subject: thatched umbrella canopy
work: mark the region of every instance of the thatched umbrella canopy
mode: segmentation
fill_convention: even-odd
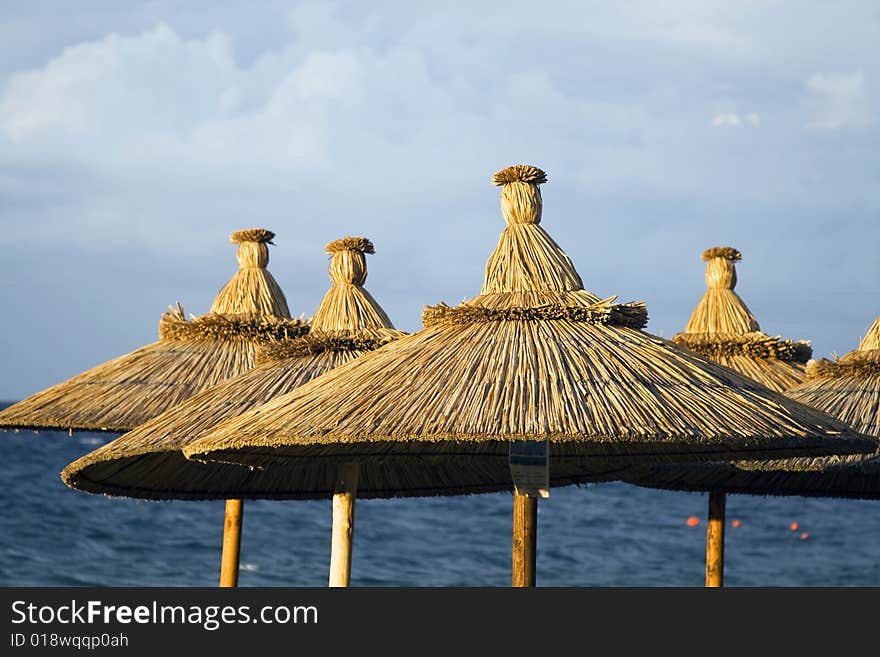
[[[841,456],[809,457],[669,467],[652,467],[633,482],[646,481],[649,477],[653,486],[679,490],[704,491],[713,488],[731,493],[865,499],[880,499],[880,454]],[[880,318],[877,319],[857,349],[833,361],[822,359],[808,363],[806,381],[788,391],[788,396],[836,417],[860,433],[880,438]]]
[[[860,433],[880,437],[880,317],[877,317],[861,341],[858,348],[832,362],[826,359],[811,362],[807,368],[807,381],[787,391],[788,396],[839,418]],[[844,497],[877,498],[880,494],[880,471],[876,459],[852,459],[864,468],[870,463],[874,473],[874,481],[867,481],[858,486],[839,487],[829,484],[828,488],[835,496]],[[847,488],[856,495],[845,494]]]
[[[708,289],[700,300],[683,332],[672,337],[672,341],[755,380],[775,391],[782,392],[804,380],[805,364],[813,353],[808,341],[794,341],[768,335],[762,332],[757,321],[740,296],[734,291],[737,281],[736,263],[742,257],[739,251],[731,247],[713,247],[702,253],[702,259],[707,262],[705,275]]]
[[[308,328],[305,322],[291,318],[284,294],[267,268],[268,246],[275,234],[264,229],[248,229],[232,233],[231,242],[238,244],[239,270],[218,294],[208,314],[187,319],[180,305],[164,314],[159,323],[159,340],[100,365],[18,402],[0,412],[0,427],[121,432],[137,426],[203,390],[254,367],[258,344],[305,334]]]
[[[348,237],[329,243],[331,286],[310,321],[310,332],[306,336],[265,345],[257,355],[258,366],[202,392],[70,464],[60,474],[70,487],[93,493],[151,499],[230,499],[227,505],[227,522],[232,517],[231,531],[240,529],[243,498],[264,498],[283,499],[291,497],[285,483],[265,472],[222,463],[203,463],[184,459],[181,450],[216,424],[292,390],[315,377],[405,334],[395,329],[384,311],[363,286],[367,276],[365,254],[374,254],[374,246],[365,238]],[[238,571],[237,545],[232,545],[234,555],[225,554],[231,560],[229,576],[233,577]]]
[[[514,485],[508,459],[520,465],[526,446],[549,447],[551,463],[547,477],[552,485],[616,478],[620,467],[646,461],[820,453],[833,449],[864,451],[870,447],[843,424],[668,342],[638,330],[647,322],[644,304],[617,305],[586,292],[570,259],[541,227],[543,171],[519,164],[494,174],[507,226],[489,260],[482,294],[454,308],[442,304],[425,310],[424,329],[328,373],[290,393],[217,426],[208,435],[184,448],[186,457],[237,462],[270,471],[297,486],[300,496],[324,497],[335,491],[338,464],[359,463],[358,494],[373,497],[449,494],[508,490]],[[514,575],[515,583],[533,583],[534,532],[515,539],[515,563],[525,563],[526,571]],[[535,528],[536,498],[520,489],[515,496],[515,525]]]
[[[737,283],[736,263],[743,257],[737,249],[726,246],[709,248],[701,255],[706,264],[705,274],[707,289],[691,316],[685,330],[672,337],[672,341],[755,380],[774,391],[781,392],[803,381],[805,374],[805,364],[813,353],[808,341],[793,341],[767,335],[761,331],[757,321],[742,299],[734,290]],[[707,586],[720,586],[723,570],[723,552],[725,509],[725,493],[719,490],[711,490],[709,502],[709,519],[707,539]]]
[[[625,476],[625,480],[643,486],[675,490],[710,492],[710,533],[707,542],[707,585],[721,586],[723,575],[724,496],[729,493],[762,495],[880,499],[880,450],[868,455],[842,455],[702,464],[661,465],[635,469]],[[861,434],[880,438],[880,318],[878,318],[857,349],[834,361],[823,359],[807,363],[805,382],[786,391],[787,396],[836,417]]]

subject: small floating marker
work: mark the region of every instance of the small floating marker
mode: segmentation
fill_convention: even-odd
[[[809,534],[806,532],[802,532],[799,537],[801,540],[805,540],[808,538]]]
[[[799,524],[796,522],[792,522],[789,527],[791,531],[797,531],[799,528]]]
[[[686,522],[687,526],[696,526],[700,523],[698,517],[694,516],[691,516],[687,518]]]
[[[732,527],[736,528],[740,526],[741,524],[741,520],[739,519],[733,519],[731,525],[733,526]]]

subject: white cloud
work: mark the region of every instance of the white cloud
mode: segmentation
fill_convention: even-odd
[[[731,110],[767,93],[761,67],[735,70],[740,87],[723,78],[726,68],[700,64],[702,54],[719,55],[724,39],[683,39],[673,48],[665,38],[634,38],[684,26],[703,25],[695,34],[712,34],[719,21],[700,3],[683,3],[681,22],[674,12],[650,12],[634,25],[615,9],[597,9],[596,23],[582,28],[557,9],[536,15],[537,26],[469,10],[467,22],[440,10],[431,13],[334,10],[329,4],[301,4],[288,17],[289,39],[244,60],[237,57],[234,24],[204,35],[162,23],[139,33],[109,36],[66,48],[45,65],[11,75],[0,88],[0,147],[8,161],[50,161],[94,173],[97,179],[136,181],[145,191],[169,184],[203,190],[207,185],[327,193],[359,213],[358,199],[388,196],[374,178],[376,172],[394,172],[395,192],[387,203],[406,204],[418,194],[412,186],[442,176],[454,195],[456,182],[484,178],[493,167],[526,157],[547,167],[590,174],[590,193],[609,193],[635,185],[661,193],[701,195],[711,186],[699,183],[713,168],[694,133],[705,116],[717,128],[760,127],[762,115]],[[848,88],[818,78],[810,84],[822,93],[846,96]],[[676,175],[662,163],[671,153],[680,160]],[[750,42],[749,33],[733,23],[724,29]],[[614,39],[596,37],[598,26],[613,26]],[[780,161],[791,150],[778,148]],[[345,181],[345,196],[334,181]]]
[[[806,80],[806,89],[811,95],[809,104],[812,116],[806,127],[828,130],[835,130],[850,126],[864,126],[872,120],[869,100],[865,93],[864,76],[861,71],[846,75],[829,75],[817,72]]]
[[[212,34],[202,39],[185,41],[166,25],[161,24],[135,37],[123,37],[112,34],[100,40],[69,47],[40,69],[13,74],[7,82],[0,97],[0,132],[16,143],[43,143],[57,139],[76,142],[103,141],[130,134],[148,119],[152,132],[177,133],[218,107],[218,99],[237,72],[228,40],[220,34]]]
[[[807,86],[808,90],[814,93],[828,97],[852,100],[859,98],[862,94],[864,78],[862,72],[858,72],[850,75],[832,76],[819,73],[812,75],[807,81]]]
[[[738,127],[744,124],[755,127],[761,124],[761,118],[756,112],[750,112],[743,115],[728,112],[716,114],[711,120],[711,125],[718,127]]]
[[[330,18],[312,25],[307,48],[297,38],[242,65],[236,58],[230,36],[217,32],[201,37],[184,37],[166,23],[129,36],[112,35],[65,49],[43,67],[13,74],[0,89],[0,148],[8,157],[70,164],[113,186],[133,182],[145,193],[214,187],[306,191],[314,204],[326,193],[353,215],[360,215],[367,200],[380,200],[384,211],[421,201],[425,185],[443,175],[446,199],[455,200],[459,181],[483,181],[494,169],[524,158],[551,169],[556,162],[577,161],[587,151],[628,168],[618,152],[637,154],[643,133],[680,117],[656,118],[638,100],[643,92],[605,100],[583,86],[560,83],[551,67],[543,67],[528,57],[512,64],[507,53],[475,39],[448,51],[418,44],[409,32],[430,33],[434,17],[410,31],[403,30],[376,45],[341,38]],[[114,215],[130,227],[137,214],[104,210],[92,213],[89,226],[61,226],[75,236],[88,234],[90,225],[105,228]],[[591,190],[628,184],[609,166],[597,167]],[[199,217],[169,215],[143,221],[198,225]],[[644,168],[645,185],[662,185],[665,168]],[[306,34],[299,15],[295,34]],[[80,195],[86,206],[99,199]],[[34,230],[24,223],[17,230]]]
[[[711,121],[712,125],[718,127],[726,127],[724,126],[734,127],[739,126],[742,122],[738,114],[732,113],[722,113],[714,116]]]
[[[233,24],[206,34],[184,33],[165,23],[128,35],[115,34],[65,48],[43,66],[10,75],[0,87],[0,156],[9,167],[36,162],[75,169],[96,188],[138,190],[145,208],[161,196],[169,206],[160,212],[114,206],[124,200],[65,188],[80,206],[53,229],[76,241],[98,228],[106,241],[116,223],[142,235],[159,235],[156,224],[206,230],[193,205],[216,202],[218,188],[243,200],[267,190],[296,197],[301,212],[324,210],[354,217],[381,206],[388,226],[406,227],[408,209],[422,207],[426,186],[443,181],[444,197],[453,204],[495,168],[526,159],[548,168],[553,179],[583,180],[583,193],[606,196],[634,188],[662,196],[711,197],[715,171],[733,166],[725,154],[702,148],[694,126],[706,115],[716,128],[758,127],[762,119],[755,111],[735,112],[738,90],[709,67],[695,65],[703,53],[719,54],[719,43],[697,39],[669,45],[665,38],[634,39],[676,22],[649,16],[631,28],[609,9],[596,18],[613,27],[614,42],[569,22],[564,12],[552,11],[536,17],[541,29],[475,12],[466,22],[443,12],[392,14],[338,11],[327,5],[301,5],[289,15],[290,38],[244,60],[237,57]],[[34,222],[21,222],[0,240],[18,239],[39,230]],[[712,25],[711,15],[697,9],[682,25]],[[9,188],[36,205],[39,194],[19,186]],[[777,169],[787,168],[788,148],[777,148]],[[727,172],[731,184],[753,173],[742,168]],[[748,194],[763,195],[762,186],[741,184]],[[743,84],[758,74],[744,63]],[[792,185],[790,195],[803,197],[800,185]],[[776,187],[773,202],[783,198],[785,190]],[[239,210],[227,204],[221,210],[227,216]],[[601,66],[579,66],[582,61],[602,62]]]

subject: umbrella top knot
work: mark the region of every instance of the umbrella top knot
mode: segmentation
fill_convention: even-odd
[[[511,166],[497,172],[492,176],[492,181],[495,185],[502,186],[501,199],[502,213],[508,225],[525,224],[536,224],[540,223],[542,212],[542,197],[538,185],[547,182],[547,177],[545,172],[534,166],[520,164]]]
[[[741,259],[741,252],[731,247],[712,247],[703,253],[702,258],[706,263],[705,276],[707,289],[694,311],[684,330],[685,334],[704,334],[743,335],[760,331],[760,326],[744,302],[734,290],[737,283],[736,261]],[[710,343],[716,343],[717,339],[711,339]]]
[[[484,283],[480,294],[520,295],[516,300],[508,296],[506,303],[543,305],[547,303],[547,292],[558,302],[560,293],[583,292],[583,284],[572,262],[561,248],[540,225],[543,204],[539,184],[547,180],[546,174],[535,166],[515,165],[494,173],[493,182],[501,186],[501,210],[507,225],[501,234],[498,245],[487,262]],[[527,301],[520,293],[531,295],[531,301]],[[546,296],[540,302],[533,293]],[[590,295],[590,302],[599,301],[597,297]]]
[[[707,262],[706,271],[706,278],[707,286],[711,289],[734,289],[737,282],[735,263],[742,258],[741,253],[733,247],[713,247],[703,252],[702,259]]]
[[[516,182],[528,183],[536,185],[547,182],[547,177],[544,171],[536,167],[529,165],[518,164],[507,167],[495,173],[492,178],[492,182],[497,186],[501,186]]]
[[[370,240],[364,237],[345,237],[328,243],[325,248],[327,253],[334,254],[343,251],[352,251],[361,253],[374,254],[374,246]]]
[[[702,256],[702,260],[707,262],[715,258],[719,258],[734,262],[741,260],[742,256],[738,250],[732,247],[725,246],[723,247],[713,247],[703,252]]]
[[[275,236],[274,232],[261,228],[250,228],[236,231],[230,234],[230,243],[241,244],[247,242],[264,243],[273,244],[272,240]]]
[[[329,276],[333,285],[352,285],[361,286],[365,283],[367,276],[367,268],[365,254],[374,254],[374,247],[371,241],[364,237],[345,237],[331,242],[326,245],[326,250],[331,256],[329,268]]]
[[[230,243],[238,244],[237,259],[239,270],[220,291],[212,304],[211,313],[238,315],[267,315],[284,318],[290,318],[285,296],[275,280],[267,269],[269,258],[268,246],[275,235],[272,231],[261,228],[252,228],[233,232],[230,236]]]
[[[261,228],[252,228],[233,232],[230,236],[230,242],[239,245],[237,258],[240,269],[256,268],[265,269],[268,264],[269,257],[267,244],[275,244],[271,241],[275,236],[274,232]]]

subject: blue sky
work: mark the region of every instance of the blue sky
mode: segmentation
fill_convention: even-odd
[[[310,315],[328,286],[324,243],[345,235],[367,235],[376,245],[367,286],[401,329],[418,330],[423,305],[458,301],[478,293],[486,260],[503,226],[491,173],[512,163],[532,163],[548,171],[543,225],[568,252],[590,291],[649,303],[649,331],[668,337],[682,328],[705,286],[700,252],[714,245],[733,245],[743,253],[737,288],[767,333],[812,341],[817,357],[851,350],[880,311],[880,8],[877,2],[752,1],[423,3],[401,2],[52,2],[7,0],[0,17],[0,300],[6,313],[0,344],[0,399],[17,399],[156,339],[159,315],[179,299],[189,313],[202,314],[237,266],[227,234],[239,228],[266,227],[277,233],[269,267],[285,291],[293,314]]]

